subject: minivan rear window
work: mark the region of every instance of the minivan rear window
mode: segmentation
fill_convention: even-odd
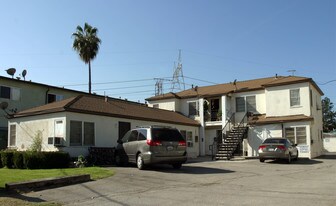
[[[153,128],[152,131],[152,139],[155,141],[180,141],[184,140],[184,139],[178,130],[166,128]]]

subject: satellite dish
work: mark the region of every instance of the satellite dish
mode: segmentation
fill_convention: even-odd
[[[4,71],[7,71],[7,74],[11,75],[13,79],[14,73],[15,75],[16,69],[14,68],[10,68]]]
[[[7,109],[8,105],[8,102],[1,102],[0,104],[0,108],[3,110]]]
[[[22,76],[24,79],[25,81],[25,77],[27,73],[27,70],[23,70],[22,75]]]

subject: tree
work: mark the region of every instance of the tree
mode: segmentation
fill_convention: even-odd
[[[336,112],[334,111],[333,110],[334,105],[333,104],[328,97],[325,97],[322,101],[322,105],[323,123],[323,130],[324,132],[328,132],[332,131],[336,129]]]
[[[98,29],[89,25],[90,24],[86,23],[84,25],[84,30],[81,26],[77,26],[76,31],[76,32],[72,34],[73,39],[74,37],[73,48],[76,52],[77,51],[80,57],[84,62],[86,64],[88,64],[89,68],[89,92],[91,95],[91,62],[96,56],[98,52],[101,41],[98,37],[97,35]]]

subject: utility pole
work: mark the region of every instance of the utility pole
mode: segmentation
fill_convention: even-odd
[[[165,79],[161,78],[154,78],[155,81],[156,79],[155,90],[155,96],[162,95],[163,93],[163,80]]]

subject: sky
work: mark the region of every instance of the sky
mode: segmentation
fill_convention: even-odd
[[[294,74],[288,70],[295,70],[294,75],[312,78],[335,105],[336,103],[336,0],[141,0],[98,0],[94,1],[84,0],[48,0],[10,1],[0,0],[0,75],[9,77],[5,70],[9,68],[17,68],[16,77],[25,69],[27,70],[26,80],[88,92],[88,66],[83,63],[72,47],[73,39],[71,34],[75,32],[78,25],[83,26],[85,22],[98,29],[98,36],[102,42],[97,56],[92,63],[92,89],[94,93],[136,101],[145,102],[145,98],[153,96],[155,92],[155,78],[166,78],[163,82],[163,92],[170,92],[171,81],[180,50],[185,86],[187,90],[193,85],[201,86],[224,83],[275,76],[275,74],[286,76]]]

